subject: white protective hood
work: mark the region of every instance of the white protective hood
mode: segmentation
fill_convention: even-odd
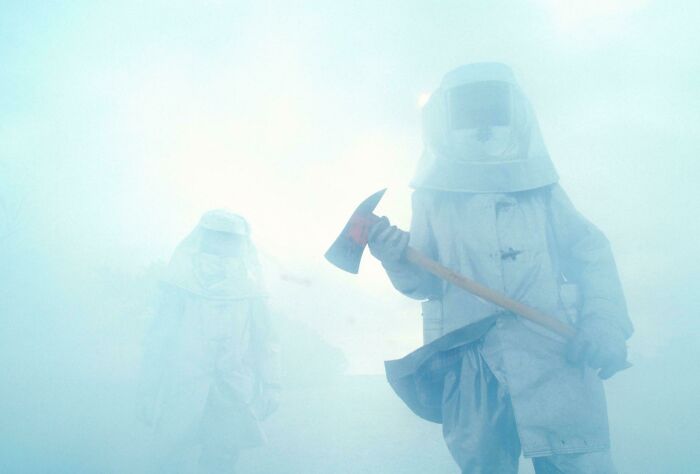
[[[207,212],[201,218],[197,226],[177,247],[168,265],[165,282],[188,291],[194,294],[208,298],[228,300],[259,297],[263,295],[260,268],[255,248],[250,240],[248,223],[242,216],[221,209]],[[210,253],[202,249],[206,232],[238,235],[245,241],[241,254],[236,256],[223,256]]]
[[[513,192],[532,189],[552,184],[559,180],[543,141],[534,111],[518,85],[510,68],[500,63],[475,63],[459,67],[445,75],[440,86],[431,96],[423,111],[423,128],[424,150],[411,185],[415,188],[474,193]],[[467,125],[455,126],[451,114],[451,97],[464,86],[478,83],[498,83],[506,93],[503,106],[506,110],[507,122],[484,128],[471,128]]]

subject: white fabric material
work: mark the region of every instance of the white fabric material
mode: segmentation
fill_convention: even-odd
[[[537,188],[557,182],[558,178],[541,135],[534,111],[518,85],[511,70],[506,65],[495,63],[477,63],[463,66],[447,74],[438,88],[423,109],[423,128],[424,150],[411,186],[418,188],[448,191],[479,192],[511,192]],[[484,81],[498,81],[508,84],[510,91],[510,122],[508,126],[490,126],[489,139],[483,139],[481,129],[454,129],[450,126],[449,111],[449,95],[454,88]]]
[[[613,463],[611,455],[609,450],[577,454],[568,454],[554,455],[546,457],[534,458],[532,459],[536,474],[616,474],[618,472]]]
[[[261,281],[261,272],[255,249],[247,236],[247,224],[243,218],[226,211],[217,210],[205,213],[198,225],[177,247],[169,263],[165,281],[180,288],[203,297],[230,300],[262,296]],[[211,231],[240,235],[246,239],[245,250],[239,257],[226,257],[205,253],[201,249],[204,232]],[[245,225],[246,234],[239,234]]]
[[[570,324],[594,325],[627,338],[632,331],[614,261],[606,238],[575,210],[560,187],[552,187],[520,193],[445,193],[422,190],[414,192],[410,245],[448,268]],[[536,456],[606,450],[609,442],[605,399],[601,382],[592,369],[571,366],[564,358],[565,341],[553,333],[521,318],[504,315],[485,337],[481,353],[497,379],[511,394],[515,418],[525,455]],[[499,312],[500,308],[448,283],[441,281],[409,264],[387,270],[394,286],[408,296],[426,300],[423,313],[426,343],[459,328]],[[561,297],[562,273],[580,288],[581,302],[578,320],[574,322]]]
[[[199,226],[203,228],[215,231],[245,236],[250,236],[250,231],[249,226],[246,220],[241,216],[225,209],[217,209],[206,212],[200,219]]]
[[[444,438],[450,452],[464,474],[517,474],[521,447],[508,388],[495,378],[483,354],[482,342],[478,342],[452,350],[461,358],[452,356],[448,366],[442,367],[444,384],[442,404]],[[532,458],[537,474],[616,474],[609,450],[602,450],[576,454],[562,454]]]
[[[254,299],[222,300],[205,298],[165,285],[161,288],[161,303],[146,340],[142,378],[142,395],[156,401],[156,411],[154,421],[154,453],[157,462],[166,466],[178,460],[184,452],[211,442],[227,442],[233,450],[263,444],[265,437],[255,417],[253,407],[258,396],[263,376],[261,372],[267,348],[261,345],[267,336],[261,332],[266,328],[264,306]]]
[[[214,451],[226,458],[234,458],[238,449],[262,444],[264,436],[258,424],[256,409],[264,395],[265,387],[279,382],[278,357],[279,350],[265,302],[255,250],[246,234],[235,233],[243,218],[221,211],[204,214],[199,224],[175,250],[160,290],[159,306],[145,341],[141,383],[141,398],[154,408],[155,456],[165,472],[177,472],[170,467],[178,464],[183,452],[198,445],[206,452]],[[213,232],[239,235],[244,241],[233,239],[240,254],[234,258],[202,252],[202,241]]]

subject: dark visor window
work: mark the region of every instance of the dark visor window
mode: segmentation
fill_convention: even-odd
[[[222,232],[214,231],[207,229],[202,229],[202,238],[200,244],[200,252],[227,257],[233,257],[241,255],[245,245],[245,237],[238,235]]]
[[[449,92],[449,110],[451,129],[459,129],[478,128],[509,125],[510,119],[510,88],[508,83],[493,81],[484,81],[465,85],[454,88]]]

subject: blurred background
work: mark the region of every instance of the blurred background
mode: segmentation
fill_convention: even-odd
[[[376,260],[366,258],[359,276],[343,274],[322,258],[356,205],[375,190],[390,188],[377,211],[405,228],[410,222],[410,178],[421,150],[420,107],[445,72],[466,62],[492,60],[510,63],[533,104],[563,185],[579,209],[608,235],[616,255],[636,332],[629,344],[634,367],[607,383],[614,454],[621,473],[700,473],[693,453],[700,415],[697,404],[700,291],[694,271],[698,270],[699,149],[700,67],[697,2],[645,0],[401,1],[336,2],[125,0],[119,2],[6,0],[0,3],[0,473],[141,473],[148,433],[133,418],[134,391],[144,333],[152,316],[157,280],[172,251],[207,209],[225,207],[248,217],[261,253],[285,355],[285,392],[282,409],[268,424],[269,445],[242,454],[241,473],[392,473],[457,472],[441,440],[440,427],[418,420],[392,395],[383,378],[383,360],[400,357],[421,345],[419,305],[394,291]]]

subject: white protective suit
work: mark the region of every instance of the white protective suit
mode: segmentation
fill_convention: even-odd
[[[603,337],[628,338],[632,331],[613,258],[605,236],[577,212],[560,186],[542,141],[533,112],[506,66],[498,64],[467,65],[447,75],[440,89],[432,97],[424,116],[426,149],[415,179],[410,245],[450,269],[565,322],[597,331]],[[609,441],[605,398],[602,383],[591,368],[571,365],[564,357],[565,341],[557,335],[435,277],[402,260],[385,266],[393,285],[405,295],[422,301],[425,345],[417,362],[416,353],[386,366],[401,376],[411,374],[403,383],[413,395],[400,395],[415,412],[430,420],[441,422],[449,449],[465,473],[517,473],[517,459],[521,449],[526,457],[535,457],[538,472],[614,473],[608,453]],[[493,80],[509,85],[511,124],[477,138],[475,130],[448,130],[448,96],[456,86]],[[480,337],[467,346],[454,339],[460,328],[481,321],[487,323],[479,333]]]
[[[248,225],[241,217],[226,211],[218,210],[205,213],[196,229],[178,246],[168,266],[167,275],[161,287],[159,308],[146,341],[142,382],[142,397],[155,408],[152,418],[159,468],[163,472],[180,472],[189,448],[201,448],[200,462],[206,472],[232,472],[239,449],[263,444],[264,436],[259,426],[259,418],[266,416],[268,411],[266,390],[278,387],[277,344],[271,327],[259,276],[256,254],[249,240]],[[240,250],[237,255],[225,256],[210,253],[205,244],[208,236],[224,236],[228,234],[239,236]]]

